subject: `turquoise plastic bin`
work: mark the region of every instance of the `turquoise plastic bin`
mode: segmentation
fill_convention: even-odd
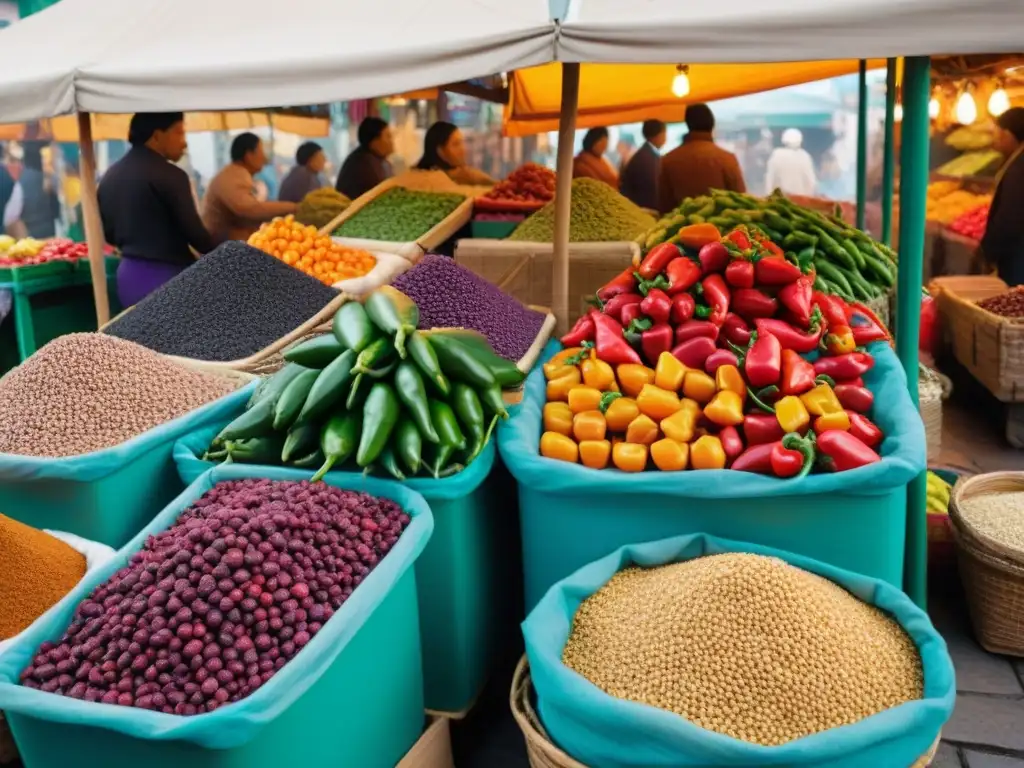
[[[546,383],[540,366],[528,377],[521,409],[498,428],[499,447],[504,462],[518,482],[527,610],[534,606],[550,586],[578,568],[627,544],[698,532],[775,547],[882,580],[902,589],[906,519],[907,484],[925,468],[925,436],[921,419],[909,397],[905,375],[893,351],[884,344],[874,344],[870,350],[877,362],[864,381],[875,393],[876,412],[872,416],[886,436],[881,448],[882,462],[852,471],[785,480],[726,470],[628,474],[613,469],[597,470],[544,458],[538,454]],[[545,361],[560,348],[555,342],[545,348]]]
[[[0,453],[0,512],[36,528],[65,531],[118,548],[128,541],[151,520],[155,513],[175,497],[184,488],[171,457],[175,441],[184,435],[212,423],[223,424],[241,412],[257,383],[252,382],[240,389],[183,416],[159,426],[117,446],[88,454],[63,458],[39,458]]]
[[[332,484],[393,499],[413,517],[399,541],[308,645],[266,684],[249,697],[211,713],[187,717],[88,702],[24,688],[15,681],[41,641],[59,639],[81,599],[125,564],[150,535],[162,531],[175,521],[181,511],[221,480],[249,477],[291,479],[272,469],[234,466],[213,469],[188,487],[106,565],[89,575],[45,620],[35,623],[0,659],[0,702],[26,768],[274,768],[282,766],[357,766],[361,768],[392,768],[418,739],[424,723],[415,576],[412,566],[429,539],[433,524],[429,508],[421,496],[397,483],[350,476]]]
[[[409,479],[403,485],[421,494],[430,506],[435,524],[433,535],[416,567],[424,667],[424,694],[427,710],[459,715],[470,707],[483,688],[502,650],[502,641],[513,633],[523,614],[517,589],[520,578],[518,551],[508,543],[516,540],[515,484],[497,458],[493,440],[465,471],[447,479]],[[186,436],[175,445],[174,456],[182,480],[187,484],[214,465],[199,459],[218,430],[217,425]],[[340,485],[359,475],[332,471],[326,479]],[[294,479],[309,479],[312,470],[276,469]]]

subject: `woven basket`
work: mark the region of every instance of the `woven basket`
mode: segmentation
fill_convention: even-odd
[[[895,291],[889,291],[876,298],[863,302],[878,318],[888,328],[892,327],[890,309],[892,297]]]
[[[527,657],[524,655],[518,664],[514,674],[510,694],[510,706],[514,717],[524,736],[529,761],[532,768],[589,768],[584,764],[578,762],[553,744],[547,734],[533,705],[534,695]],[[937,737],[927,753],[914,762],[909,768],[925,768],[930,764],[938,749],[941,740]]]
[[[925,427],[928,459],[935,458],[940,454],[942,441],[942,403],[951,395],[952,383],[947,377],[921,364],[919,375],[919,410]]]
[[[954,539],[957,545],[959,568],[966,595],[973,628],[979,644],[991,653],[1024,657],[1024,552],[1011,549],[977,533],[963,517],[963,505],[973,497],[999,492],[1024,491],[1024,472],[996,472],[979,475],[958,482],[954,488],[949,509]]]

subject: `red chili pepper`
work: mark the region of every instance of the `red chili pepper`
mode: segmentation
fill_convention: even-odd
[[[675,336],[675,342],[678,344],[693,338],[700,337],[706,337],[716,341],[719,335],[719,328],[712,321],[692,319],[676,327]]]
[[[817,436],[817,446],[819,459],[823,467],[828,471],[846,471],[881,461],[880,456],[860,439],[851,432],[839,430],[825,430]]]
[[[643,332],[641,336],[641,348],[651,368],[656,366],[661,353],[670,351],[673,346],[673,331],[671,326],[666,323],[657,323],[651,328]]]
[[[854,352],[836,356],[819,358],[814,364],[816,374],[826,375],[837,381],[861,376],[873,367],[873,358],[865,353]]]
[[[642,313],[648,317],[655,323],[666,323],[669,319],[672,305],[670,297],[663,291],[659,289],[652,289],[642,301],[640,307]]]
[[[732,295],[732,311],[749,321],[759,318],[769,318],[774,316],[778,307],[778,301],[757,289],[737,289]]]
[[[890,341],[890,335],[886,330],[872,323],[868,325],[856,325],[852,326],[852,336],[856,346],[864,346],[870,343],[878,341]]]
[[[726,267],[730,260],[730,252],[722,242],[713,242],[705,245],[699,251],[698,258],[704,275],[714,274],[723,271]]]
[[[614,296],[623,293],[630,293],[635,292],[637,285],[637,281],[635,276],[633,267],[629,266],[624,271],[607,283],[597,291],[597,298],[602,301],[607,301]]]
[[[745,450],[731,465],[731,469],[741,471],[764,474],[773,474],[771,456],[775,445],[781,446],[781,442],[775,441],[752,445]],[[778,424],[774,416],[768,416],[772,421]]]
[[[603,306],[601,312],[621,321],[623,308],[631,304],[640,304],[644,297],[637,293],[620,293],[610,298]]]
[[[809,353],[817,348],[824,328],[819,325],[815,329],[805,332],[796,328],[785,321],[771,318],[756,319],[755,325],[758,332],[767,332],[776,337],[783,349],[790,349],[800,353]]]
[[[744,250],[749,250],[752,246],[752,242],[745,227],[740,226],[735,228],[724,238]]]
[[[698,282],[702,275],[701,266],[691,258],[684,256],[673,259],[668,265],[665,270],[669,283],[669,288],[665,291],[671,296],[686,291]]]
[[[862,376],[849,379],[836,380],[836,386],[840,386],[863,387],[865,386]]]
[[[681,250],[675,243],[665,242],[654,247],[649,251],[641,262],[637,270],[642,280],[651,280],[664,271],[671,261],[681,256]]]
[[[877,333],[882,333],[884,339],[892,342],[891,337],[887,330],[885,325],[871,309],[862,303],[853,303],[848,306],[847,312],[848,324],[853,325],[853,316],[860,315],[868,320],[875,328]]]
[[[748,445],[756,445],[768,443],[782,439],[784,432],[774,413],[751,413],[744,416],[743,429]]]
[[[781,354],[782,348],[777,338],[769,332],[755,332],[751,336],[752,343],[745,356],[744,365],[744,372],[748,381],[752,387],[759,389],[765,387],[778,384],[781,374]]]
[[[742,259],[734,259],[728,265],[725,270],[724,274],[726,282],[734,288],[752,288],[755,280],[755,270],[753,262]]]
[[[783,287],[779,292],[777,297],[781,304],[791,312],[802,327],[807,327],[811,324],[812,301],[813,288],[811,279],[802,275],[799,279]]]
[[[628,328],[634,321],[642,318],[643,314],[640,308],[640,302],[628,304],[622,307],[620,317],[621,324],[624,328]]]
[[[846,411],[851,423],[849,431],[850,434],[856,437],[868,447],[873,448],[881,443],[884,436],[880,428],[861,413],[856,412],[852,409]]]
[[[599,359],[612,365],[628,363],[643,364],[639,354],[628,344],[623,335],[623,327],[618,321],[593,309],[591,316],[595,326],[595,350]]]
[[[829,327],[828,331],[825,336],[824,343],[825,349],[832,355],[841,355],[855,351],[857,345],[854,339],[854,334],[848,326],[844,325],[834,325]]]
[[[715,342],[708,337],[696,337],[675,346],[671,351],[674,356],[687,367],[699,370],[704,368],[706,361],[716,350]]]
[[[672,321],[677,324],[683,323],[693,317],[696,307],[696,302],[693,296],[688,293],[680,293],[672,297],[672,305],[670,317]]]
[[[584,341],[593,341],[595,330],[593,321],[589,315],[584,315],[578,319],[571,330],[561,338],[561,342],[564,347],[574,347],[581,346]]]
[[[739,367],[737,355],[728,349],[718,349],[708,357],[705,363],[705,370],[709,375],[714,375],[719,367],[727,364]]]
[[[837,384],[833,389],[840,403],[844,409],[861,413],[866,413],[872,408],[874,396],[872,392],[864,386],[853,386],[845,384]]]
[[[842,299],[817,291],[813,291],[812,296],[812,301],[821,311],[829,325],[846,325],[849,321],[847,315],[847,305]]]
[[[727,314],[722,326],[722,332],[727,340],[738,345],[744,346],[749,343],[751,331],[747,322],[733,312]]]
[[[703,296],[711,308],[710,320],[716,325],[721,326],[729,310],[730,300],[730,291],[722,276],[717,273],[704,278],[702,282]]]
[[[784,349],[781,354],[781,377],[780,390],[783,395],[799,395],[811,390],[816,384],[815,380],[816,374],[813,365],[802,357],[799,353],[791,349]]]
[[[774,257],[760,258],[755,265],[756,284],[764,286],[779,286],[791,284],[803,276],[799,267],[783,258]]]
[[[758,243],[764,250],[768,251],[770,255],[774,257],[785,258],[785,254],[783,250],[771,240],[766,237],[762,238],[758,238]]]
[[[727,462],[731,462],[737,459],[744,451],[744,443],[737,429],[733,426],[728,426],[723,428],[719,431],[718,436],[726,456]]]
[[[798,479],[808,475],[813,465],[815,457],[815,446],[813,438],[803,437],[796,433],[789,433],[779,442],[774,443],[770,458],[773,472],[777,477]]]

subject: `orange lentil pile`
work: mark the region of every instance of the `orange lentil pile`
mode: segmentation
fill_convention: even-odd
[[[375,257],[367,251],[346,247],[335,242],[329,236],[319,236],[317,227],[301,224],[290,215],[283,218],[279,217],[265,223],[248,239],[248,244],[271,255],[328,285],[344,280],[360,277],[371,271],[376,263]]]

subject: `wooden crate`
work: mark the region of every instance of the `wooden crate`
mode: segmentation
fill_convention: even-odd
[[[444,718],[433,718],[420,738],[397,765],[396,768],[454,768],[454,760],[452,752],[450,736],[449,721]]]

